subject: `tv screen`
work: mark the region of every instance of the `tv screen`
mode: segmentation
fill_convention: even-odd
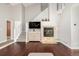
[[[41,25],[40,22],[29,22],[29,28],[32,29],[40,29]]]

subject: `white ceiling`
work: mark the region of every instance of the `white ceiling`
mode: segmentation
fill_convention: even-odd
[[[10,5],[14,6],[19,4],[23,4],[25,6],[23,7],[27,7],[38,3],[10,3]]]

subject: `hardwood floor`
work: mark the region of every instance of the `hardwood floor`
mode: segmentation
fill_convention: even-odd
[[[20,55],[24,55],[25,49],[25,43],[14,43],[0,50],[0,55],[5,56],[15,56]],[[23,51],[23,52],[22,53],[22,51]]]
[[[26,56],[31,52],[46,52],[44,53],[49,52],[50,52],[54,54],[56,56],[70,56],[71,54],[71,50],[67,47],[60,43],[56,44],[43,44],[39,42],[30,42],[26,43],[22,42],[17,42],[15,43],[14,43],[0,50],[0,56]]]

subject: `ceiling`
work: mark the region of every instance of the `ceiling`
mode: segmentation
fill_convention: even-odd
[[[24,7],[26,7],[36,4],[40,4],[38,3],[8,3],[13,6],[20,4],[24,5]]]

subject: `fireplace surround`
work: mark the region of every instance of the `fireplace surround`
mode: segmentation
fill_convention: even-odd
[[[44,37],[54,37],[54,27],[44,27],[44,34],[43,32]]]
[[[52,26],[46,26],[48,27],[45,26],[41,29],[43,29],[42,41],[40,41],[44,44],[57,44],[57,41],[54,34],[55,34],[54,31],[54,27]]]

